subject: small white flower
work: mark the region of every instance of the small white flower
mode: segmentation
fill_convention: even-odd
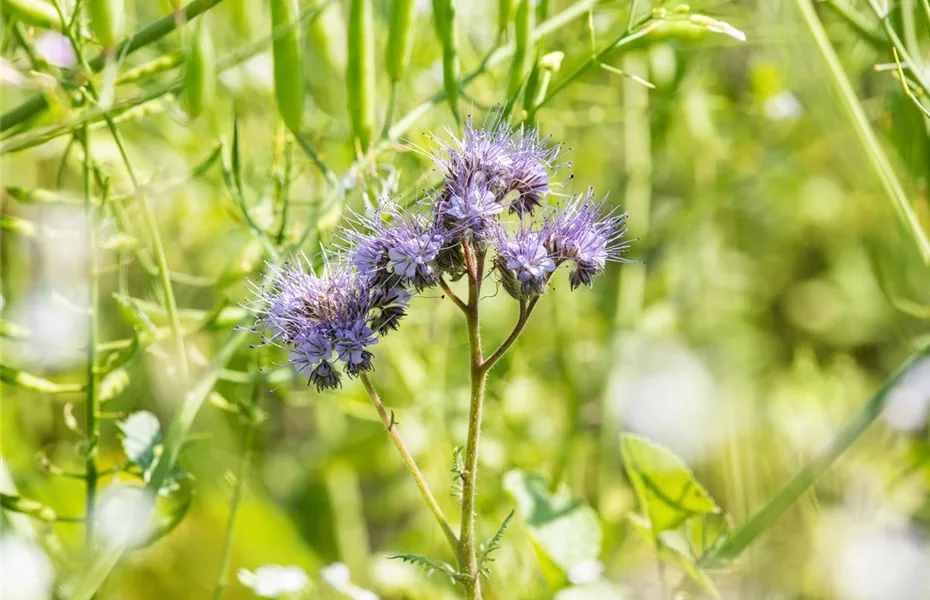
[[[379,600],[378,596],[372,592],[361,588],[352,584],[349,567],[345,563],[337,562],[321,569],[320,574],[321,578],[336,591],[347,596],[353,600]]]
[[[568,578],[571,583],[575,585],[590,583],[599,580],[604,571],[604,565],[599,561],[595,559],[591,559],[574,565],[568,572]]]
[[[43,550],[31,542],[17,537],[6,535],[0,539],[0,589],[0,597],[4,600],[47,600],[52,597],[52,590],[54,573],[50,562]]]
[[[277,598],[283,595],[298,592],[306,588],[310,581],[303,569],[293,565],[286,566],[276,565],[265,565],[258,568],[253,572],[245,569],[240,569],[237,575],[240,582],[245,586],[251,589],[257,596],[265,598]]]
[[[889,426],[900,431],[917,431],[926,426],[930,407],[930,359],[924,358],[909,371],[893,388],[888,394],[885,407],[882,416]]]

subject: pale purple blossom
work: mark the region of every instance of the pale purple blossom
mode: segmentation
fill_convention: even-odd
[[[589,190],[586,194],[573,197],[565,206],[555,211],[547,226],[551,231],[547,244],[554,259],[560,264],[566,262],[572,266],[568,277],[573,290],[581,285],[591,286],[594,277],[602,273],[608,261],[634,262],[621,257],[629,248],[629,242],[623,239],[626,232],[625,224],[627,215],[607,207],[605,200],[594,201],[593,191]]]
[[[515,298],[524,298],[541,295],[544,291],[550,275],[557,267],[556,263],[550,255],[546,242],[549,232],[544,228],[521,225],[519,229],[512,232],[500,227],[496,237],[496,265],[504,288]]]

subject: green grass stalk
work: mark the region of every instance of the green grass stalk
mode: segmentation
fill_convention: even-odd
[[[756,513],[731,533],[722,544],[707,554],[701,561],[701,566],[711,568],[723,565],[735,559],[777,521],[810,487],[828,469],[857,441],[882,412],[889,394],[900,380],[930,355],[930,344],[914,353],[899,370],[886,380],[875,394],[868,399],[858,412],[845,423],[828,447],[808,463]]]

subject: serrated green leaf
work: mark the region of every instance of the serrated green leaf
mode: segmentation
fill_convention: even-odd
[[[602,533],[598,516],[591,507],[571,498],[565,487],[554,494],[550,493],[544,479],[540,476],[515,470],[507,473],[504,478],[504,487],[517,502],[521,516],[528,526],[531,538],[541,559],[544,573],[551,586],[557,587],[566,583],[568,572],[577,565],[597,558],[600,553]],[[555,574],[550,571],[553,566],[560,572]]]
[[[153,414],[147,411],[136,411],[124,420],[116,423],[123,434],[121,442],[124,452],[129,460],[134,464],[140,467],[143,471],[147,471],[154,461],[156,449],[161,442],[161,433],[159,421]]]
[[[463,573],[459,573],[456,569],[447,563],[434,561],[424,556],[415,554],[402,553],[387,556],[388,559],[397,560],[414,565],[423,570],[428,576],[435,572],[439,572],[449,577],[454,581],[461,581],[466,577]]]
[[[621,451],[627,471],[642,510],[648,519],[654,537],[664,531],[676,528],[691,516],[719,512],[719,508],[703,487],[696,481],[692,473],[682,461],[670,451],[639,436],[624,434],[621,438]]]
[[[501,541],[506,530],[516,511],[511,511],[491,538],[479,547],[480,555],[478,559],[479,572],[486,577],[490,576],[487,564],[494,561],[492,554],[500,548]]]

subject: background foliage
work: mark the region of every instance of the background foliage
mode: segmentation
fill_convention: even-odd
[[[926,361],[893,387],[882,418],[736,562],[714,571],[694,565],[702,552],[660,535],[661,523],[683,535],[744,522],[791,478],[910,354],[928,342],[930,271],[916,234],[890,199],[888,176],[900,186],[924,233],[930,228],[928,119],[897,74],[889,32],[899,31],[919,71],[927,55],[929,18],[919,1],[816,3],[819,16],[888,164],[882,174],[801,8],[807,1],[695,3],[688,14],[710,15],[745,32],[746,43],[702,28],[667,27],[602,58],[613,70],[592,65],[533,114],[543,131],[569,146],[574,175],[566,191],[593,186],[630,212],[633,265],[612,266],[593,290],[551,289],[518,343],[491,375],[480,472],[479,533],[489,538],[512,510],[517,512],[494,554],[487,598],[667,597],[678,588],[736,598],[930,598],[930,449],[927,436],[930,375]],[[227,598],[254,597],[234,573],[270,564],[298,565],[316,584],[309,597],[361,597],[361,587],[386,598],[454,598],[459,592],[441,572],[432,575],[388,555],[412,552],[453,561],[357,381],[323,395],[271,367],[285,360],[281,352],[245,348],[252,338],[231,332],[267,255],[251,228],[268,229],[277,243],[293,243],[309,228],[300,249],[314,255],[350,209],[362,211],[385,189],[409,198],[437,181],[424,156],[430,133],[458,127],[441,97],[443,70],[429,4],[415,2],[412,62],[396,90],[395,135],[358,160],[346,112],[346,2],[330,2],[301,25],[305,107],[299,143],[287,132],[275,110],[268,3],[225,0],[201,17],[218,55],[218,91],[196,119],[183,96],[184,61],[194,27],[185,26],[126,57],[118,74],[160,57],[176,57],[171,68],[125,84],[105,70],[97,82],[118,103],[172,89],[116,118],[141,192],[131,180],[111,131],[99,117],[88,129],[93,161],[109,191],[106,208],[88,213],[82,205],[84,157],[74,119],[93,111],[91,99],[79,99],[69,72],[32,55],[44,30],[24,22],[4,3],[2,112],[43,91],[52,107],[37,121],[4,131],[2,167],[3,402],[0,408],[5,586],[11,585],[15,540],[30,540],[50,558],[61,598],[91,557],[83,545],[86,493],[83,473],[90,442],[101,470],[101,495],[117,480],[135,484],[150,479],[186,397],[152,254],[145,202],[154,210],[173,284],[190,372],[219,378],[180,449],[178,472],[160,474],[173,484],[158,501],[165,537],[128,555],[107,580],[98,597],[202,598],[214,593],[223,560],[231,504],[238,506],[229,553]],[[435,297],[416,300],[402,329],[378,345],[374,381],[448,514],[455,514],[453,452],[466,436],[468,399],[467,340],[454,306]],[[605,44],[657,6],[605,1],[548,33],[540,50],[565,53],[553,85]],[[684,513],[646,501],[632,455],[678,464],[637,438],[619,438],[628,430],[671,449],[702,482]],[[130,340],[97,356],[114,363],[100,381],[99,442],[89,435],[85,418],[86,347],[92,263],[99,280],[98,341]],[[498,39],[495,4],[457,3],[459,51],[463,75],[473,71]],[[510,64],[507,57],[462,88],[458,110],[477,117],[507,100]],[[391,3],[373,1],[376,135],[381,128],[391,93],[383,64]],[[503,340],[515,316],[514,302],[498,293],[485,309],[484,337]],[[131,31],[168,14],[157,2],[126,4]],[[354,586],[338,592],[324,566],[348,564]],[[123,509],[105,530],[128,536],[133,517]],[[551,1],[549,16],[572,9],[564,0]],[[328,165],[322,172],[303,145]],[[211,372],[217,354],[229,361]]]

